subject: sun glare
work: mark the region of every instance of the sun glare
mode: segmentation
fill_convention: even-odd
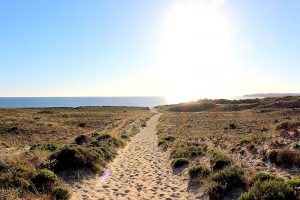
[[[170,10],[163,25],[161,48],[161,56],[159,66],[159,70],[164,77],[168,79],[170,87],[165,93],[170,101],[175,102],[173,101],[191,100],[207,96],[216,96],[214,89],[220,86],[222,78],[235,66],[234,61],[233,51],[231,47],[232,29],[225,16],[222,14],[220,6],[225,1],[212,1],[215,3],[204,3],[204,1],[190,1],[184,1],[176,2]]]

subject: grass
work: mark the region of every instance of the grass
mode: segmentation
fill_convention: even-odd
[[[4,109],[0,109],[0,131],[1,137],[0,144],[4,147],[10,147],[23,146],[47,142],[58,142],[62,140],[71,140],[81,134],[95,131],[100,132],[108,132],[124,130],[129,132],[135,124],[134,121],[147,121],[152,114],[149,112],[148,108],[130,107],[78,107],[76,108],[24,108]],[[85,126],[82,125],[84,122]]]

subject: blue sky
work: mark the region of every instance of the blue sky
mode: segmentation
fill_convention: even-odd
[[[139,0],[91,0],[87,1],[79,0],[66,0],[62,1],[46,0],[8,1],[0,0],[0,86],[0,96],[119,96],[162,95],[175,96],[187,87],[190,91],[181,94],[190,97],[215,96],[219,94],[226,96],[257,92],[300,92],[299,66],[300,36],[300,2],[289,0],[197,0],[153,0],[149,1]],[[212,23],[214,27],[211,31],[218,37],[203,35],[210,41],[224,40],[230,50],[233,61],[227,64],[215,63],[214,71],[206,70],[210,65],[206,62],[201,62],[201,49],[193,46],[192,41],[197,40],[197,45],[201,46],[201,40],[192,37],[190,46],[184,46],[185,50],[172,51],[177,48],[184,48],[175,43],[184,43],[190,33],[186,31],[181,33],[182,29],[194,31],[193,26],[209,30]],[[185,52],[193,54],[199,49],[198,62],[191,68],[185,61],[189,56],[177,60],[177,56]],[[224,71],[230,72],[224,77],[217,76],[218,81],[210,80],[215,74]],[[208,10],[205,15],[198,15],[197,5],[201,9]],[[195,15],[184,17],[192,6]],[[230,27],[223,32],[231,36],[221,37],[224,27]],[[168,59],[163,60],[166,51],[171,52]],[[178,17],[184,19],[181,26],[177,23]],[[221,49],[215,56],[217,61],[222,53]],[[193,76],[180,71],[195,72]],[[189,21],[193,21],[192,25],[186,27]],[[190,19],[197,15],[199,19]],[[171,23],[176,24],[167,29]],[[199,89],[198,84],[205,86]],[[236,66],[231,68],[232,62]],[[218,44],[213,47],[218,49]],[[170,42],[176,44],[170,46]],[[206,81],[198,81],[198,78]],[[175,35],[174,39],[169,41]],[[182,63],[177,65],[173,63]]]

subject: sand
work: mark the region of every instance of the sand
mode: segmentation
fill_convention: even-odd
[[[141,130],[138,134],[131,138],[131,140],[125,148],[121,150],[116,158],[112,162],[108,164],[105,174],[101,176],[84,180],[80,182],[76,183],[71,186],[73,191],[72,199],[119,199],[130,199],[134,200],[139,199],[170,199],[195,199],[191,194],[187,192],[187,180],[184,180],[183,176],[175,175],[171,169],[167,152],[162,152],[157,146],[157,141],[156,128],[161,114],[156,114],[147,122],[147,126]]]

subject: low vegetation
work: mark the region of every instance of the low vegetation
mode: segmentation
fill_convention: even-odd
[[[0,199],[50,199],[65,200],[69,199],[72,195],[65,181],[69,177],[65,175],[74,175],[81,180],[88,173],[101,173],[107,162],[113,159],[117,152],[117,148],[122,148],[131,137],[136,134],[139,130],[152,115],[147,108],[108,107],[81,107],[79,108],[53,108],[41,109],[37,108],[31,109],[0,109],[0,143],[1,147],[0,152]]]
[[[170,152],[170,158],[173,168],[175,159],[185,159],[187,168],[182,168],[182,174],[188,174],[194,192],[202,192],[211,199],[238,199],[242,200],[259,199],[300,199],[299,180],[297,176],[300,172],[300,97],[282,97],[280,98],[250,99],[242,100],[212,100],[206,99],[193,102],[174,105],[161,106],[157,108],[164,113],[157,128],[159,139],[158,144]],[[172,142],[165,140],[165,136],[172,137]]]

